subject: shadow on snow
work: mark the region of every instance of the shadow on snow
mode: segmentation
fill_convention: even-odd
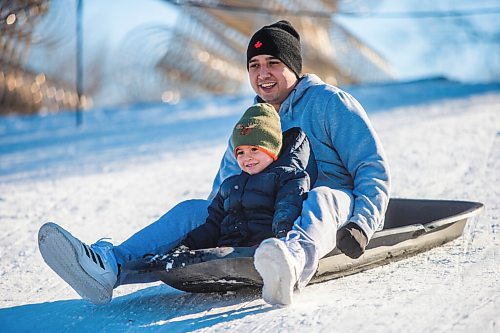
[[[213,326],[222,322],[230,322],[247,316],[272,310],[272,307],[262,302],[250,303],[260,299],[260,293],[254,289],[244,290],[234,293],[189,294],[180,292],[165,285],[160,285],[141,290],[131,294],[115,298],[107,305],[97,306],[82,300],[68,300],[25,305],[8,308],[0,309],[0,321],[3,332],[31,331],[35,332],[58,331],[86,332],[105,331],[145,331],[184,332]]]

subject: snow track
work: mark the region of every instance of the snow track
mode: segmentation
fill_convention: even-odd
[[[79,299],[75,292],[45,265],[36,246],[38,228],[45,222],[54,220],[88,243],[103,237],[113,237],[113,243],[120,243],[137,230],[155,220],[180,200],[205,196],[208,192],[232,125],[247,100],[219,103],[220,116],[207,106],[206,121],[198,105],[191,110],[186,106],[183,116],[167,121],[169,114],[155,110],[136,119],[138,111],[124,114],[114,131],[120,137],[108,138],[108,119],[92,122],[77,135],[62,123],[56,141],[49,140],[58,120],[57,116],[28,120],[21,118],[0,119],[0,153],[0,294],[0,326],[4,332],[42,331],[243,332],[500,332],[500,124],[500,88],[496,85],[487,93],[438,98],[406,106],[403,100],[394,108],[369,115],[386,149],[393,172],[393,197],[461,199],[484,202],[486,211],[468,223],[462,237],[443,246],[407,259],[347,277],[309,286],[294,297],[295,304],[288,307],[272,307],[263,302],[257,290],[220,294],[186,294],[161,284],[122,286],[115,290],[115,297],[110,304],[98,307]],[[27,155],[33,142],[41,140],[35,156]],[[148,124],[154,128],[155,140],[148,142]],[[403,87],[392,85],[388,87],[395,97]],[[420,98],[425,101],[426,82],[422,82]],[[15,131],[15,126],[20,129],[32,126],[37,131]],[[49,159],[51,152],[58,154],[59,161]],[[74,138],[70,143],[64,143],[67,136]],[[168,146],[175,136],[175,148]],[[162,132],[168,133],[165,140],[160,137]],[[77,150],[78,154],[60,152]],[[17,169],[16,161],[24,162]]]

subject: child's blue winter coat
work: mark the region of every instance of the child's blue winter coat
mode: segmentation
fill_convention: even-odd
[[[264,239],[275,236],[279,231],[289,231],[302,209],[302,203],[315,180],[317,176],[316,163],[306,135],[298,128],[292,128],[283,133],[283,145],[278,160],[270,164],[266,169],[255,175],[250,175],[244,172],[226,179],[221,185],[217,194],[212,201],[208,209],[209,215],[205,223],[188,234],[183,243],[192,249],[209,248],[217,246],[252,246],[257,245]]]

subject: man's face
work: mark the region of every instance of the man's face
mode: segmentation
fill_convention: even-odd
[[[251,58],[249,62],[249,77],[251,85],[256,94],[262,98],[266,102],[271,104],[278,111],[281,104],[287,97],[295,86],[298,80],[294,72],[278,59],[269,55],[258,55]]]

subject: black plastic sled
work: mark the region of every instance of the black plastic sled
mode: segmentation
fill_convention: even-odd
[[[350,259],[336,248],[326,256],[320,260],[318,269],[311,281],[312,284],[352,274],[420,253],[441,245],[455,239],[461,235],[468,220],[483,211],[483,203],[462,201],[406,199],[391,199],[386,214],[384,229],[375,233],[368,245],[364,254],[359,259]],[[159,279],[177,289],[195,293],[228,291],[251,287],[262,287],[262,279],[253,266],[253,255],[256,248],[240,247],[224,247],[184,252],[174,256],[154,255],[125,265],[122,270],[144,273],[158,274]]]

